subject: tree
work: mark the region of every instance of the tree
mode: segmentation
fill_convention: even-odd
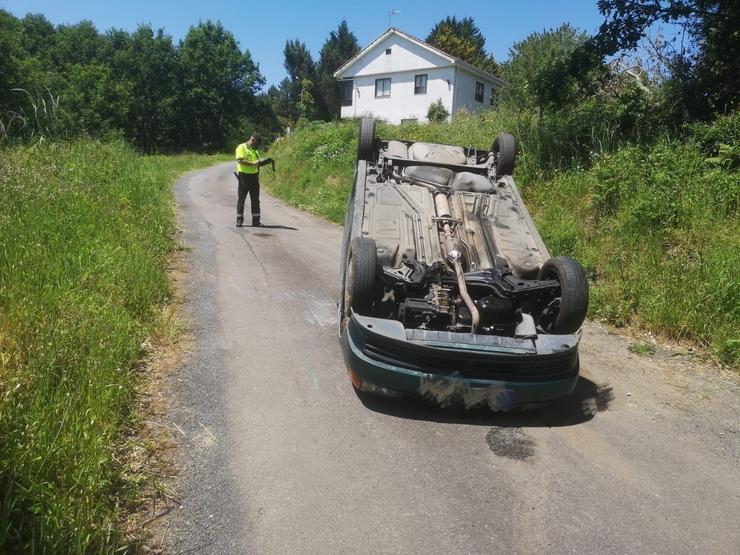
[[[21,21],[23,28],[23,41],[24,47],[30,56],[44,57],[52,47],[56,30],[53,24],[42,14],[27,14]]]
[[[19,21],[5,10],[0,10],[0,110],[4,112],[13,107],[17,96],[12,89],[23,87],[25,83],[24,74],[24,67],[28,55],[23,47],[22,34],[22,27]]]
[[[298,120],[299,125],[303,124],[314,119],[316,115],[316,103],[311,90],[313,86],[312,82],[308,79],[303,79],[301,83],[301,91],[298,106],[299,119]]]
[[[57,129],[57,100],[44,86],[47,81],[39,61],[29,54],[24,25],[21,21],[6,11],[0,9],[0,140],[4,141],[15,137],[27,137]]]
[[[737,108],[740,85],[740,74],[737,70],[737,61],[740,57],[740,3],[734,0],[604,0],[599,0],[598,6],[605,19],[597,33],[575,52],[570,62],[560,69],[572,75],[577,75],[602,60],[620,51],[632,49],[647,34],[650,27],[657,22],[679,24],[686,30],[692,42],[689,47],[675,54],[669,63],[672,73],[668,87],[672,92],[673,101],[681,103],[690,118],[706,119],[714,113],[728,112]]]
[[[270,144],[282,131],[282,127],[273,110],[271,100],[267,94],[262,93],[255,96],[255,104],[254,108],[240,118],[238,129],[242,134],[246,131],[249,132],[255,132],[262,137],[264,144]],[[240,138],[243,142],[244,137]]]
[[[531,34],[523,40],[515,43],[509,50],[509,61],[503,66],[502,71],[506,84],[505,97],[519,108],[536,107],[542,109],[554,105],[561,105],[573,100],[579,93],[577,84],[566,79],[553,70],[568,62],[575,51],[587,41],[588,35],[564,23],[559,28]]]
[[[500,75],[500,68],[491,54],[487,53],[484,48],[485,40],[480,30],[475,24],[472,17],[467,17],[459,20],[454,16],[449,16],[436,24],[426,39],[426,42],[452,56],[459,58],[468,63],[495,75]]]
[[[266,95],[272,112],[274,113],[282,128],[294,126],[296,119],[290,115],[293,113],[293,101],[291,97],[291,81],[286,77],[276,86],[272,84],[269,88]]]
[[[182,144],[209,149],[220,148],[226,145],[228,136],[236,132],[238,116],[254,108],[254,95],[264,83],[264,79],[248,51],[241,52],[233,35],[224,29],[220,22],[205,21],[191,28],[179,47],[179,71],[182,81],[182,89],[178,91],[177,106],[178,112],[177,116],[178,138]]]
[[[273,106],[277,114],[283,121],[284,125],[295,125],[300,116],[299,103],[304,79],[308,79],[312,83],[317,82],[316,71],[316,66],[309,51],[304,43],[297,39],[287,41],[284,50],[284,66],[289,76],[278,85],[278,93],[270,96],[277,101]]]
[[[106,41],[110,52],[106,57],[118,78],[127,83],[131,97],[125,125],[126,136],[144,152],[150,153],[173,143],[172,124],[178,91],[178,82],[179,70],[177,52],[170,36],[160,29],[155,33],[149,25],[142,25],[131,35],[122,31],[111,31],[106,34]]]
[[[314,76],[316,72],[316,66],[309,51],[304,43],[297,39],[295,40],[287,40],[284,49],[284,66],[288,74],[291,81],[298,82],[305,78],[309,78]]]
[[[323,101],[327,111],[320,115],[326,119],[334,119],[340,117],[341,103],[339,85],[333,75],[335,71],[358,53],[361,48],[354,34],[350,31],[346,21],[342,20],[336,31],[332,31],[322,47],[317,67],[318,81],[318,95]]]
[[[257,129],[271,137],[279,126],[266,97],[255,97],[264,80],[248,51],[242,52],[232,35],[219,23],[206,22],[192,28],[178,47],[162,29],[155,31],[148,25],[142,25],[133,33],[113,28],[102,34],[88,21],[55,27],[42,15],[29,14],[21,20],[0,9],[0,140],[25,139],[40,135],[53,138],[83,133],[100,136],[112,132],[122,135],[143,152],[154,152],[163,149],[215,149],[243,140],[241,133],[246,129]]]
[[[48,59],[54,67],[60,71],[65,71],[70,65],[83,65],[101,61],[105,46],[105,41],[91,22],[86,19],[74,25],[60,25],[53,37],[53,42],[47,54]]]
[[[740,57],[740,4],[735,1],[722,0],[714,2],[703,1],[698,3],[699,15],[691,31],[699,46],[699,51],[693,60],[696,68],[696,88],[706,92],[708,105],[715,113],[729,113],[737,109],[740,89],[740,72],[738,68]]]
[[[77,64],[69,67],[65,87],[61,94],[63,100],[64,118],[67,128],[73,131],[99,136],[111,131],[123,128],[131,94],[125,84],[119,81],[107,65],[99,64]]]

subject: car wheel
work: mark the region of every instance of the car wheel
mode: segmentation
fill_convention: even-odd
[[[538,324],[542,330],[551,334],[567,334],[574,333],[580,329],[587,313],[589,294],[587,281],[583,269],[579,263],[571,258],[565,257],[557,257],[547,260],[540,270],[538,280],[557,280],[560,284],[560,297],[555,298],[541,314]]]
[[[516,147],[516,143],[514,138],[511,134],[505,133],[499,133],[492,143],[491,150],[496,156],[496,173],[498,176],[505,175],[511,175],[513,171],[515,163]]]
[[[358,140],[357,158],[364,161],[371,162],[375,160],[375,119],[371,118],[362,118],[360,125],[360,130]]]
[[[368,315],[375,300],[378,289],[377,258],[376,243],[371,239],[360,236],[351,240],[345,280],[345,296],[344,301],[346,314],[348,315],[350,306],[355,312]]]

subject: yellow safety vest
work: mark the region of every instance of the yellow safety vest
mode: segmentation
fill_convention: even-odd
[[[236,159],[246,159],[251,162],[259,162],[260,158],[259,152],[255,149],[248,147],[245,142],[236,147]],[[237,162],[237,172],[248,174],[255,174],[259,173],[259,166],[253,166],[244,164]]]

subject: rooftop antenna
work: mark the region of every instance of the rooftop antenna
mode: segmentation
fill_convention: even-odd
[[[394,15],[399,15],[401,14],[401,10],[389,9],[388,18],[388,26],[390,29],[391,25],[391,17]]]

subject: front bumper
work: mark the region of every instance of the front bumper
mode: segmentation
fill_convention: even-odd
[[[340,338],[344,359],[356,387],[373,391],[384,391],[417,394],[430,399],[443,406],[462,405],[468,408],[485,404],[493,410],[507,410],[519,405],[540,402],[568,395],[575,389],[579,371],[578,346],[580,335],[542,335],[530,339],[405,329],[399,321],[365,317],[352,313],[345,330]]]

